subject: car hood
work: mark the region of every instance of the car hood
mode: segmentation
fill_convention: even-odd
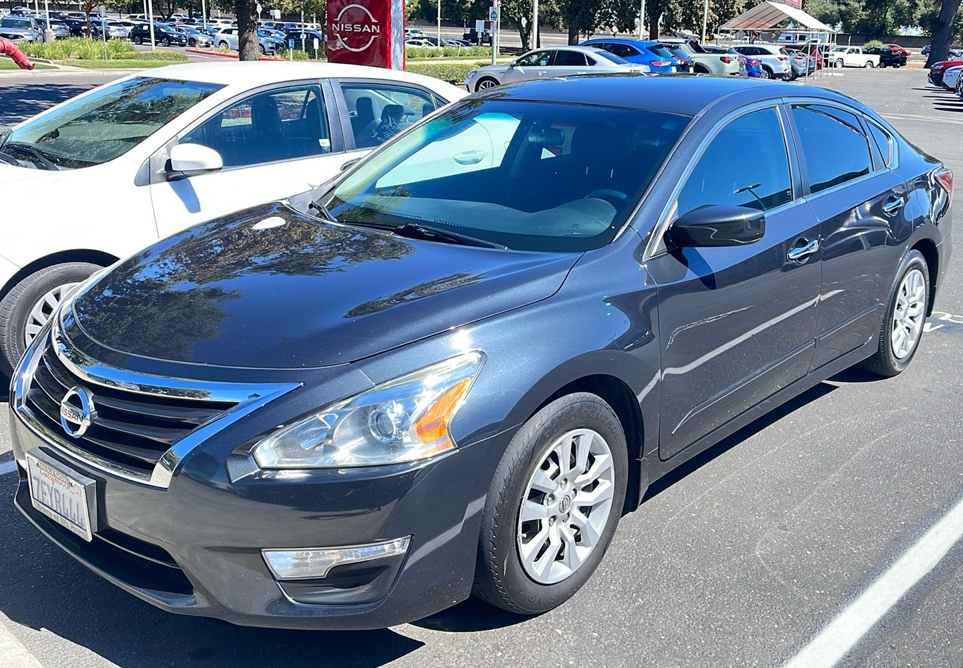
[[[329,224],[301,213],[284,204],[276,203],[251,209],[198,226],[156,244],[120,263],[73,301],[74,316],[83,333],[97,343],[120,353],[187,363],[236,367],[289,368],[318,367],[350,362],[546,298],[556,292],[579,255],[501,250],[405,239],[379,231]]]
[[[15,166],[0,162],[0,191],[2,199],[10,203],[23,193],[16,192],[6,187],[12,184],[22,184],[26,182],[44,187],[53,185],[61,181],[64,177],[73,172],[69,170],[46,170]]]

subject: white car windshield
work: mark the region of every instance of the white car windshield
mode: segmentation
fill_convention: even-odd
[[[165,125],[222,87],[218,84],[144,77],[137,77],[105,87],[87,96],[72,100],[48,114],[29,120],[5,136],[0,144],[0,158],[4,162],[43,169],[68,169],[88,167],[109,161],[123,154]]]
[[[343,223],[382,228],[402,233],[413,228],[428,229],[435,238],[529,250],[556,251],[581,251],[602,246],[615,237],[687,125],[690,117],[664,113],[552,103],[520,102],[487,99],[464,102],[399,136],[343,180],[318,206]]]

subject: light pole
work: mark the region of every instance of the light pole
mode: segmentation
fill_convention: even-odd
[[[644,32],[645,3],[645,0],[640,0],[640,6],[639,29],[639,36],[640,40],[644,38],[643,32]]]
[[[533,7],[532,46],[534,48],[539,48],[539,0],[533,0]]]
[[[708,0],[705,0],[704,5],[704,13],[702,27],[702,32],[701,43],[705,44],[706,42],[707,21],[708,9]]]
[[[438,0],[437,5],[437,34],[438,46],[440,47],[442,46],[441,39],[441,0]]]

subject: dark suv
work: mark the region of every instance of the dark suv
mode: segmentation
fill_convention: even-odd
[[[879,67],[891,67],[898,68],[906,65],[907,57],[902,51],[898,51],[888,46],[870,47],[864,49],[864,53],[880,55]]]
[[[187,46],[187,37],[164,24],[154,23],[154,43],[161,46]],[[145,23],[136,25],[130,29],[129,38],[134,44],[150,43],[151,39],[150,34],[150,25]]]

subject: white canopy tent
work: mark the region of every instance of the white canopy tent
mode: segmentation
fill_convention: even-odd
[[[829,26],[821,22],[799,8],[785,4],[767,0],[722,25],[719,29],[727,31],[752,31],[765,30],[775,27],[784,22],[791,21],[798,27],[814,32],[833,34],[835,31]]]

